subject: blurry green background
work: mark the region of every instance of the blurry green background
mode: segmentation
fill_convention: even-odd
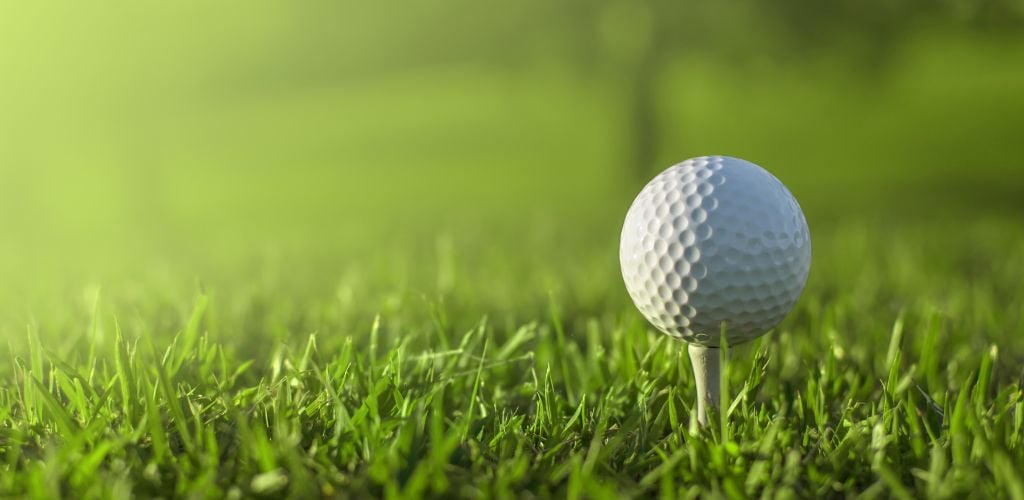
[[[0,346],[0,491],[0,495],[41,497],[238,495],[310,495],[488,497],[527,491],[537,495],[623,498],[686,487],[688,496],[1004,497],[1022,494],[1024,323],[1024,0],[563,0],[372,2],[106,2],[0,2]],[[657,333],[634,308],[619,278],[619,234],[629,203],[655,173],[689,157],[713,154],[743,157],[772,171],[798,198],[810,223],[814,256],[807,289],[776,331],[737,350],[726,379],[737,395],[720,429],[683,428],[695,396],[682,346]]]
[[[0,5],[0,262],[10,327],[33,315],[32,295],[52,298],[55,290],[78,299],[81,289],[167,282],[190,291],[197,280],[217,290],[233,290],[261,280],[292,294],[340,294],[377,302],[374,289],[433,294],[459,289],[491,308],[515,308],[524,297],[562,289],[584,308],[627,301],[617,279],[618,227],[632,197],[655,172],[693,155],[722,154],[743,157],[766,167],[790,187],[805,208],[818,249],[859,243],[868,249],[896,242],[916,251],[941,253],[943,245],[976,236],[976,227],[1019,228],[1024,209],[1024,46],[1021,2],[785,2],[766,4],[748,1],[711,5],[616,1],[591,2],[283,3],[258,8],[244,3]],[[841,264],[817,261],[813,281]],[[868,256],[842,264],[855,271],[872,264]],[[135,291],[139,297],[156,294],[152,286]]]

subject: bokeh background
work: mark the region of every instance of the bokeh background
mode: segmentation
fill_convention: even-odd
[[[440,3],[311,2],[254,6],[243,3],[1,5],[0,18],[0,265],[6,334],[17,334],[58,296],[86,308],[100,287],[147,304],[162,293],[174,304],[203,287],[234,297],[251,289],[275,289],[287,298],[328,297],[361,304],[361,311],[396,309],[409,297],[451,297],[490,313],[528,316],[554,293],[579,310],[626,309],[616,262],[618,230],[631,198],[655,172],[689,157],[707,154],[735,155],[761,164],[785,182],[804,205],[818,254],[811,285],[869,276],[875,250],[947,264],[967,281],[995,273],[991,255],[1015,256],[1024,249],[1008,234],[1024,227],[1024,4],[1018,1],[881,2],[742,1],[719,4],[619,0],[485,3],[457,0]],[[959,250],[953,262],[942,261],[945,247],[983,246],[978,262]],[[945,284],[916,282],[912,292],[934,300]],[[844,262],[829,262],[835,248],[844,248]]]

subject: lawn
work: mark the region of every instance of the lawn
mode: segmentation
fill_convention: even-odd
[[[50,308],[30,310],[26,329],[14,340],[1,400],[4,493],[42,497],[147,495],[441,496],[560,495],[593,497],[726,495],[817,496],[858,492],[872,495],[956,497],[972,494],[1019,498],[1023,493],[1024,400],[1020,370],[1024,241],[1017,220],[992,217],[956,226],[949,220],[928,229],[846,225],[815,239],[815,269],[803,299],[779,329],[754,343],[733,348],[725,412],[706,429],[694,426],[694,389],[686,347],[651,329],[627,301],[607,248],[586,255],[584,230],[566,232],[563,242],[535,243],[519,251],[553,256],[551,261],[504,257],[514,239],[459,241],[493,251],[460,256],[444,237],[413,259],[404,251],[365,258],[365,272],[318,277],[312,264],[268,259],[257,265],[263,272],[222,290],[169,274],[155,273],[105,288],[96,285],[48,295]],[[423,290],[402,283],[433,281]]]

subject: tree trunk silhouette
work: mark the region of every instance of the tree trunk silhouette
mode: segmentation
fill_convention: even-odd
[[[625,91],[628,108],[627,123],[629,127],[625,160],[632,178],[646,181],[653,171],[659,170],[658,165],[662,136],[658,97],[659,77],[663,66],[662,53],[657,46],[657,38],[655,43],[638,59],[627,78]]]

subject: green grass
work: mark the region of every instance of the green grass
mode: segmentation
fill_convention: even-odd
[[[300,290],[283,285],[295,269],[314,270],[302,263],[244,286],[200,284],[144,277],[65,295],[50,293],[48,307],[62,313],[45,316],[29,307],[27,327],[12,344],[0,392],[0,494],[42,497],[198,496],[518,496],[523,492],[580,498],[742,496],[798,497],[861,494],[871,497],[1024,497],[1024,397],[1022,393],[1024,240],[1014,220],[991,217],[951,236],[943,227],[851,224],[819,231],[811,284],[796,309],[776,331],[749,345],[734,347],[724,414],[705,430],[694,426],[694,386],[685,347],[652,330],[630,306],[617,277],[613,249],[596,247],[582,257],[548,249],[552,262],[482,252],[483,240],[455,240],[478,251],[454,259],[460,245],[442,241],[417,261],[386,271],[408,253],[378,255],[366,273],[303,278]],[[941,253],[929,243],[944,237]]]

